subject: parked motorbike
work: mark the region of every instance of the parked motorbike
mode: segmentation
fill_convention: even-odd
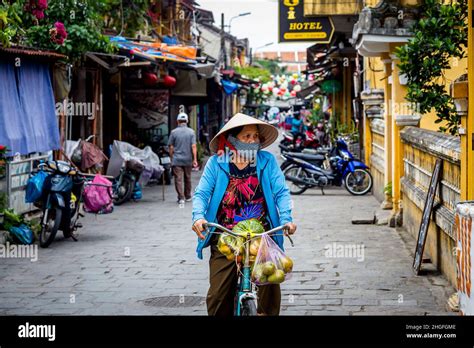
[[[331,150],[327,148],[320,148],[316,150],[310,149],[305,149],[301,152],[286,151],[282,149],[281,154],[281,158],[284,160],[280,167],[283,172],[286,168],[295,162],[287,158],[289,157],[301,159],[310,163],[316,166],[321,167],[325,169],[330,169],[329,162],[329,154]]]
[[[153,152],[151,147],[147,146],[143,149],[138,148],[128,143],[115,140],[112,147],[110,159],[106,174],[115,178],[113,186],[114,190],[114,203],[118,205],[122,204],[135,196],[134,200],[141,198],[141,191],[136,188],[145,186],[151,179],[158,179],[163,175],[164,169],[160,163],[160,159],[157,154]]]
[[[113,200],[115,205],[120,205],[127,201],[131,199],[136,186],[140,178],[141,174],[145,168],[144,164],[137,160],[131,160],[124,162],[122,167],[118,176],[115,180],[113,184]]]
[[[67,162],[63,161],[50,161],[46,163],[41,163],[38,167],[39,170],[43,170],[50,173],[45,179],[42,196],[43,198],[35,204],[43,209],[42,226],[39,236],[40,247],[47,248],[52,242],[57,234],[58,230],[62,230],[65,238],[72,237],[73,241],[78,241],[74,233],[77,229],[82,227],[82,224],[78,222],[79,218],[84,216],[82,212],[82,190],[86,180],[84,175],[80,173]]]
[[[328,169],[324,169],[321,164],[322,157],[301,156],[289,153],[284,153],[285,163],[284,175],[289,184],[290,193],[296,195],[301,194],[309,188],[319,187],[324,195],[324,187],[329,185],[338,186],[344,185],[348,192],[354,195],[364,195],[371,191],[373,180],[367,166],[359,160],[355,159],[349,150],[346,142],[342,138],[338,138],[334,146],[328,154],[326,158],[328,165]]]
[[[282,151],[300,152],[304,149],[317,149],[321,147],[321,145],[313,129],[310,128],[305,131],[305,134],[304,138],[300,137],[297,138],[295,142],[294,138],[294,134],[288,131],[283,131],[283,138],[280,142],[279,146]]]

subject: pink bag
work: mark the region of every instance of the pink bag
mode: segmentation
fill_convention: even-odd
[[[91,213],[104,214],[111,213],[113,210],[112,187],[112,183],[106,178],[99,174],[95,176],[92,182],[85,187],[83,196],[84,202],[84,210]]]

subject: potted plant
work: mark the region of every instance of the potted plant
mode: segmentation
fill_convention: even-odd
[[[383,203],[382,204],[382,209],[392,209],[393,205],[392,194],[392,182],[390,182],[386,184],[382,192],[385,194],[385,198]]]

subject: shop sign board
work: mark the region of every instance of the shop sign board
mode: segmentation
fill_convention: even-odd
[[[304,17],[304,0],[279,0],[279,42],[283,43],[294,42],[330,43],[335,29],[331,18],[327,16],[321,17]]]
[[[423,253],[425,245],[428,229],[430,223],[430,219],[433,208],[434,201],[436,192],[440,178],[440,174],[442,166],[442,160],[438,158],[436,161],[432,175],[428,192],[426,197],[425,204],[422,217],[418,235],[418,239],[416,245],[415,255],[413,265],[413,269],[416,275],[419,275],[421,266]]]

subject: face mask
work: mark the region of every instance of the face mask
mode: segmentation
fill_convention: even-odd
[[[254,160],[256,156],[256,154],[260,149],[262,144],[258,143],[246,143],[242,142],[233,136],[229,134],[228,139],[228,140],[235,148],[236,149],[239,156],[246,158],[244,159]]]

